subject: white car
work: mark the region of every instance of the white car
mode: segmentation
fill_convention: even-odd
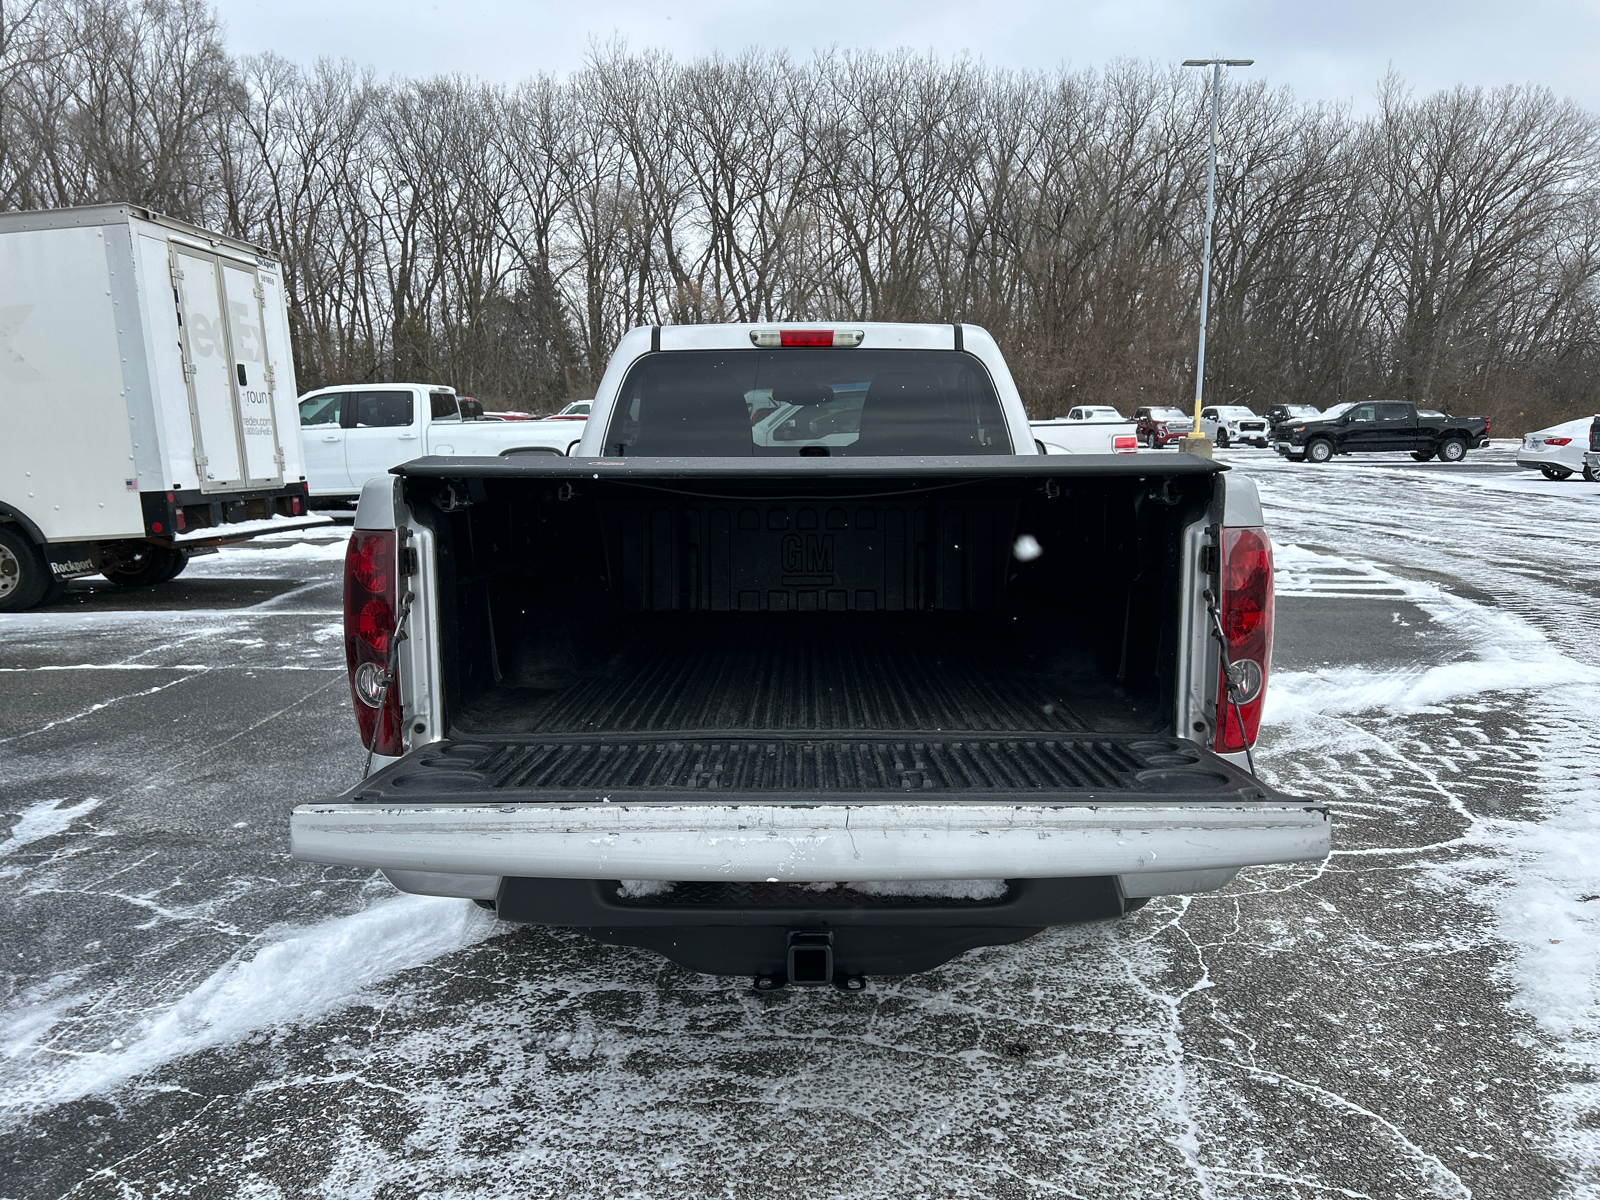
[[[1581,473],[1586,480],[1593,482],[1600,478],[1593,467],[1586,462],[1591,425],[1596,418],[1585,417],[1526,434],[1516,456],[1517,465],[1529,469],[1537,469],[1548,479],[1555,481],[1565,480],[1575,473]]]
[[[1266,448],[1269,443],[1268,422],[1245,406],[1223,405],[1206,407],[1202,410],[1200,426],[1203,434],[1221,448],[1236,444],[1248,444]]]

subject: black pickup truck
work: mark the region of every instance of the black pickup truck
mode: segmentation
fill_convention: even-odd
[[[1488,417],[1457,417],[1404,402],[1366,401],[1335,405],[1317,418],[1281,424],[1273,428],[1277,453],[1293,462],[1328,463],[1335,455],[1356,452],[1409,452],[1416,461],[1429,461],[1436,456],[1443,462],[1458,462],[1468,451],[1488,445],[1490,422]]]

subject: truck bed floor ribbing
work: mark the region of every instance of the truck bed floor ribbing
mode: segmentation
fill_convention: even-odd
[[[616,654],[598,665],[547,675],[540,686],[503,686],[473,700],[452,722],[452,732],[465,737],[513,737],[524,734],[691,734],[697,731],[733,736],[772,733],[937,733],[949,731],[1002,734],[1018,731],[1115,734],[1153,731],[1160,725],[1154,712],[1112,688],[1082,661],[1059,665],[1029,662],[1026,647],[1008,646],[1001,622],[919,616],[853,619],[729,615],[642,620]]]

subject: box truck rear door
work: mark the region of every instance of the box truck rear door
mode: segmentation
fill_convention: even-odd
[[[219,264],[212,255],[175,243],[172,247],[174,280],[179,292],[184,362],[196,447],[196,459],[202,491],[216,491],[239,487],[245,479],[243,447],[240,440],[232,358],[222,300],[222,282]]]
[[[276,486],[282,482],[283,461],[276,424],[272,373],[267,368],[268,359],[264,335],[263,295],[254,267],[224,260],[220,261],[227,307],[233,381],[237,398],[247,478],[252,486]]]

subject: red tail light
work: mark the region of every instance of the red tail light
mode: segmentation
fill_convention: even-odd
[[[344,617],[346,658],[353,703],[363,745],[384,756],[399,756],[404,752],[399,692],[390,671],[397,613],[396,537],[393,531],[355,530],[350,539],[345,562]]]
[[[1137,436],[1119,435],[1113,437],[1113,452],[1118,453],[1132,453],[1138,450]]]
[[[1233,674],[1231,682],[1227,670],[1219,670],[1217,698],[1218,726],[1215,749],[1227,752],[1241,751],[1255,742],[1259,728],[1271,656],[1273,621],[1273,565],[1271,545],[1264,531],[1258,528],[1224,528],[1222,532],[1219,617]]]
[[[760,329],[749,332],[752,344],[759,348],[800,347],[857,347],[863,342],[864,331],[857,329]]]
[[[1570,444],[1572,440],[1571,438],[1545,438],[1545,444],[1551,446],[1566,446]]]

